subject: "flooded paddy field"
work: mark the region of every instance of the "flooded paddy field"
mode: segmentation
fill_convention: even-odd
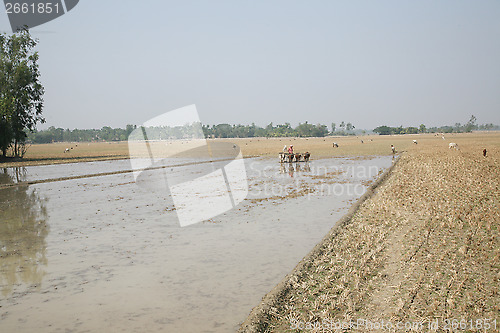
[[[144,332],[233,332],[259,302],[323,237],[376,177],[391,164],[391,157],[374,157],[361,158],[337,158],[317,160],[306,163],[279,164],[274,158],[245,158],[249,190],[246,199],[227,212],[200,223],[180,228],[175,204],[167,191],[138,186],[132,173],[126,173],[45,183],[28,186],[11,186],[0,189],[0,332],[80,332],[109,331]],[[131,167],[128,160],[30,167],[22,169],[0,169],[0,184],[127,170]],[[170,175],[195,173],[188,167],[172,167]]]

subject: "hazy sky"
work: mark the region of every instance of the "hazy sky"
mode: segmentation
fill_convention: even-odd
[[[195,103],[203,123],[263,124],[290,122],[293,126],[306,121],[313,123],[351,122],[358,128],[371,129],[379,125],[408,126],[423,124],[434,126],[466,122],[473,113],[480,123],[500,123],[500,1],[435,1],[257,1],[219,0],[187,1],[82,0],[75,8],[62,17],[31,30],[33,35],[39,39],[40,67],[46,92],[44,113],[48,126],[75,128],[123,127],[127,124],[140,124],[162,113]],[[0,32],[10,32],[7,15],[0,11]]]

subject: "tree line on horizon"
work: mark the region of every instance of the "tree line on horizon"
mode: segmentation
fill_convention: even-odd
[[[401,126],[397,127],[392,127],[384,125],[376,128],[372,131],[380,135],[414,134],[423,133],[468,133],[474,130],[488,131],[489,130],[500,130],[500,126],[491,123],[478,125],[477,123],[477,119],[473,114],[466,124],[457,123],[453,126],[447,126],[435,127],[427,128],[423,123],[418,127],[405,127]]]
[[[148,139],[154,140],[169,139],[181,139],[192,138],[201,126],[205,138],[212,138],[283,137],[311,137],[342,136],[363,135],[373,133],[381,135],[413,134],[424,133],[457,133],[470,132],[474,130],[500,130],[500,126],[491,124],[478,125],[476,117],[472,116],[466,124],[457,123],[453,126],[432,127],[428,128],[423,124],[418,127],[392,127],[383,125],[376,128],[372,131],[358,130],[350,123],[341,122],[338,127],[333,122],[329,130],[326,125],[318,124],[301,123],[294,128],[288,123],[275,125],[271,123],[264,127],[257,126],[253,123],[249,125],[234,125],[228,124],[206,125],[196,124],[174,127],[147,127]],[[27,134],[28,142],[33,143],[110,141],[128,141],[130,134],[138,127],[134,125],[128,125],[124,128],[113,128],[106,126],[99,129],[65,129],[52,126],[45,130],[29,132]],[[135,139],[142,139],[142,133]]]
[[[265,127],[258,126],[253,123],[250,125],[237,125],[225,124],[207,125],[195,124],[173,127],[147,127],[148,139],[154,140],[169,139],[179,139],[192,138],[196,131],[193,127],[200,128],[203,132],[204,137],[209,138],[235,138],[258,137],[323,137],[329,135],[337,135],[341,136],[356,135],[355,128],[351,123],[342,122],[338,128],[334,122],[330,131],[326,125],[318,124],[310,124],[306,121],[305,123],[301,123],[294,128],[289,123],[274,125],[272,122]],[[27,133],[28,141],[32,143],[75,142],[110,141],[124,141],[128,139],[130,135],[137,127],[136,125],[127,125],[125,129],[119,128],[113,128],[106,126],[99,129],[71,129],[56,128],[52,126],[45,130],[35,131]],[[133,137],[132,139],[142,139],[141,132],[137,138]]]

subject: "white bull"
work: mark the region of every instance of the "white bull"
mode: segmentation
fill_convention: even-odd
[[[458,149],[459,149],[458,144],[451,142],[453,143],[449,143],[449,149],[453,148]]]

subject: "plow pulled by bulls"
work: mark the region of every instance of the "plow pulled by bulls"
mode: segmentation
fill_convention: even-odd
[[[289,162],[287,163],[298,162],[308,162],[310,157],[310,153],[309,152],[301,153],[294,153],[280,152],[279,155],[279,159],[280,163],[284,163]]]

